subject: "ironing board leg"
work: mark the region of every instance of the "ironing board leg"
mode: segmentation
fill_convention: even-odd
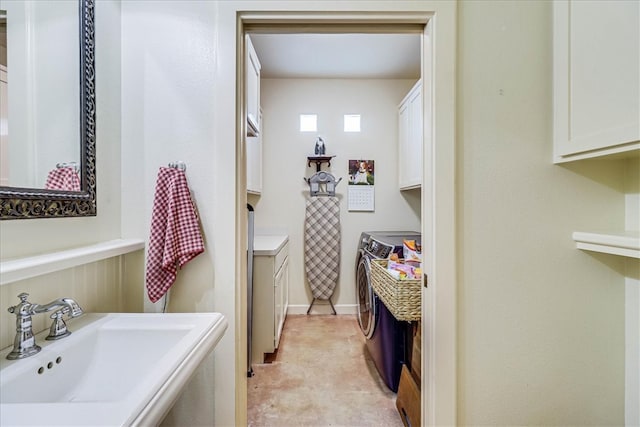
[[[337,315],[337,313],[330,298],[328,298],[328,300],[332,309],[333,313],[333,315]],[[307,315],[309,315],[311,309],[316,300],[316,298],[314,298],[307,311]]]
[[[314,298],[307,311],[307,314],[308,316],[312,307],[315,302],[316,299]]]
[[[336,311],[331,300],[331,298],[328,299],[328,300],[331,306],[333,313],[333,315],[337,315]]]

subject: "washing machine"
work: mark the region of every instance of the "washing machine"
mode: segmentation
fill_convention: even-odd
[[[403,240],[408,239],[420,241],[421,236],[419,232],[409,231],[375,231],[371,232],[363,232],[360,237],[356,259],[356,294],[359,326],[366,339],[366,347],[381,377],[390,390],[397,392],[402,366],[408,359],[411,347],[411,323],[399,321],[395,318],[375,293],[371,285],[371,259],[388,259],[392,253],[397,253],[402,259]]]

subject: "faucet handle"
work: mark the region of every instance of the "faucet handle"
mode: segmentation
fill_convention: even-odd
[[[9,307],[8,310],[9,313],[16,313],[16,311],[20,314],[22,314],[23,307],[27,306],[31,306],[31,302],[30,304],[27,300],[29,294],[24,292],[18,295],[19,300],[20,298],[20,303],[14,306]]]
[[[50,327],[49,335],[44,339],[49,340],[56,340],[67,336],[71,334],[71,331],[69,331],[62,317],[64,314],[69,312],[69,308],[64,308],[56,311],[51,314],[50,317],[53,321]]]
[[[64,314],[68,314],[70,310],[68,307],[63,307],[53,312],[49,317],[52,319],[61,319]]]

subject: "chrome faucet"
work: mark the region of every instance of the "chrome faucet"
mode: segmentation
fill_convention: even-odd
[[[33,304],[27,301],[28,293],[22,293],[17,297],[20,298],[20,303],[14,306],[8,308],[8,312],[16,314],[16,333],[13,350],[7,355],[7,359],[12,360],[25,358],[38,353],[42,348],[36,344],[32,329],[32,315],[54,311],[54,313],[50,316],[53,320],[47,340],[53,340],[65,337],[71,333],[67,328],[62,316],[67,313],[70,317],[76,317],[81,315],[83,311],[79,305],[71,298],[63,298],[57,299],[45,305]]]

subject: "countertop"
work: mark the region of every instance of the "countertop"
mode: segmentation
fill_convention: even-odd
[[[285,245],[288,241],[288,235],[254,235],[254,256],[275,256]]]

